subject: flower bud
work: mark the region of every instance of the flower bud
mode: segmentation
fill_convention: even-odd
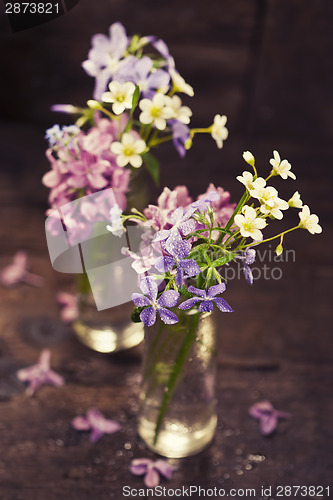
[[[192,146],[192,142],[193,142],[191,137],[190,137],[185,141],[184,146],[186,150],[189,150]]]
[[[276,247],[275,251],[277,256],[281,255],[283,251],[283,247],[282,244],[280,244]]]
[[[102,107],[101,103],[97,102],[99,101],[93,100],[89,100],[88,99],[87,104],[90,109],[97,110],[101,109]]]
[[[253,155],[250,151],[245,151],[243,154],[243,158],[246,162],[252,166],[254,166],[255,160],[254,156]]]

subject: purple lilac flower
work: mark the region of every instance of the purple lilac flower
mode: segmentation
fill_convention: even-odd
[[[180,156],[183,158],[186,154],[186,150],[184,145],[190,134],[190,131],[188,126],[182,123],[177,120],[170,120],[169,123],[171,126],[173,138],[173,143]]]
[[[103,93],[106,89],[109,82],[115,73],[119,70],[122,63],[121,60],[129,43],[124,26],[120,23],[113,23],[109,29],[109,37],[103,34],[97,34],[92,37],[92,48],[88,54],[88,59],[82,63],[82,66],[88,75],[96,78],[95,84],[95,88],[93,96],[95,100],[100,100]]]
[[[57,301],[61,307],[61,311],[60,315],[61,319],[64,323],[70,323],[77,319],[78,315],[78,305],[77,298],[72,294],[64,292],[59,292],[57,295]]]
[[[31,396],[36,392],[39,387],[45,384],[52,385],[58,387],[64,385],[64,379],[50,368],[50,361],[51,353],[49,349],[44,349],[41,353],[38,363],[29,367],[21,369],[17,373],[18,379],[24,382],[28,382],[27,394]]]
[[[137,307],[142,307],[149,306],[140,313],[140,320],[147,326],[152,326],[156,321],[156,312],[157,310],[162,321],[166,324],[174,324],[178,322],[177,316],[172,312],[167,309],[176,306],[180,295],[176,290],[168,290],[162,293],[159,299],[157,299],[158,287],[155,281],[150,277],[144,277],[140,283],[140,288],[144,295],[137,293],[132,293],[132,300]]]
[[[254,263],[256,255],[256,250],[252,248],[247,248],[243,254],[243,255],[235,257],[243,261],[243,271],[246,279],[251,286],[253,283],[253,274],[250,265]]]
[[[200,302],[199,309],[198,307],[199,312],[211,312],[214,307],[214,302],[221,312],[233,312],[233,310],[230,306],[225,300],[221,298],[215,296],[224,292],[226,288],[226,284],[222,283],[220,284],[211,286],[208,290],[204,290],[196,288],[192,286],[188,287],[189,292],[198,295],[185,301],[178,306],[180,310],[185,310],[189,309],[195,305],[196,303]]]
[[[175,251],[175,247],[179,249],[181,246],[184,252],[192,247],[188,241],[183,241],[181,237],[189,235],[195,228],[195,221],[190,218],[193,213],[196,209],[187,211],[183,207],[179,207],[172,213],[171,218],[172,227],[169,229],[163,229],[157,232],[154,237],[153,241],[163,241],[163,246],[167,252],[173,255]]]
[[[167,461],[160,459],[156,461],[146,458],[141,458],[137,459],[133,459],[130,466],[130,472],[135,475],[144,475],[144,483],[146,487],[151,488],[155,487],[159,485],[160,479],[159,475],[161,474],[167,479],[171,479],[173,471],[176,469],[175,467],[170,465]]]
[[[206,211],[209,205],[213,202],[219,200],[219,193],[215,190],[211,190],[204,194],[199,197],[198,197],[197,201],[193,202],[187,210],[187,214],[193,215],[192,214],[197,210],[198,210],[202,212]]]
[[[162,55],[162,57],[165,59],[167,68],[170,70],[171,69],[175,69],[175,63],[174,59],[170,54],[169,49],[166,43],[161,39],[158,39],[152,42],[153,47]]]
[[[80,128],[75,125],[64,126],[61,128],[57,124],[52,127],[46,130],[45,138],[48,140],[50,147],[54,148],[63,147],[69,147],[67,148],[76,147],[72,140],[81,133]]]
[[[140,60],[133,56],[128,56],[123,62],[120,69],[117,72],[114,79],[122,82],[131,81],[138,85],[139,85],[140,90],[145,98],[152,99],[158,88],[168,87],[170,80],[170,75],[165,71],[161,69],[158,69],[152,73],[153,64],[153,60],[147,56],[143,56]]]
[[[182,288],[184,278],[193,277],[200,273],[200,268],[195,260],[185,258],[188,256],[191,246],[189,249],[182,244],[174,246],[172,255],[168,255],[159,257],[156,262],[155,266],[157,270],[164,273],[172,270],[176,265],[176,277],[175,282],[178,287]]]
[[[287,419],[291,418],[291,414],[289,413],[279,411],[274,408],[270,401],[263,401],[257,403],[250,407],[249,414],[260,422],[260,432],[264,435],[269,435],[274,432],[278,424],[278,419]]]
[[[133,259],[132,267],[138,274],[142,274],[148,271],[155,265],[156,261],[156,257],[154,253],[154,248],[150,245],[146,245],[143,241],[137,254],[127,248],[122,248],[121,253],[127,255]]]
[[[58,208],[78,198],[78,190],[84,190],[80,194],[88,195],[105,188],[112,188],[118,205],[123,210],[126,206],[126,194],[129,184],[130,170],[118,167],[115,156],[110,150],[111,143],[119,138],[117,124],[105,119],[100,119],[97,113],[95,120],[97,125],[90,128],[87,133],[81,131],[74,139],[70,145],[59,144],[56,150],[52,148],[47,149],[46,155],[50,163],[51,170],[45,174],[42,181],[44,185],[50,189],[49,201],[52,208]],[[126,120],[121,120],[121,128],[126,125]]]
[[[5,267],[0,271],[0,282],[3,286],[8,287],[14,286],[22,282],[36,287],[42,287],[44,283],[44,279],[42,277],[29,272],[28,269],[28,256],[26,252],[21,250],[16,253],[13,258],[12,263]]]
[[[194,200],[189,196],[188,189],[184,186],[176,186],[172,192],[169,188],[165,187],[163,191],[157,200],[157,206],[153,205],[149,205],[143,212],[148,222],[144,224],[152,228],[156,231],[163,229],[167,229],[172,226],[171,215],[176,208],[189,205]]]
[[[73,162],[69,165],[69,169],[71,176],[68,181],[68,185],[76,189],[79,189],[87,187],[95,190],[99,190],[107,186],[108,183],[103,174],[109,166],[109,162],[105,160],[99,159],[86,151],[82,151],[81,156],[79,161]]]
[[[95,408],[90,408],[86,413],[86,417],[82,416],[78,416],[73,419],[71,423],[72,427],[77,430],[82,431],[91,431],[90,436],[90,441],[94,443],[101,438],[103,434],[112,434],[118,431],[121,427],[119,423],[113,420],[108,419],[107,420],[99,410]]]
[[[78,114],[81,112],[81,108],[76,107],[70,104],[54,104],[56,105],[52,105],[50,109],[55,112],[58,112],[70,114]]]
[[[214,200],[212,200],[211,205],[214,211],[214,222],[216,226],[219,222],[223,228],[229,220],[233,213],[235,208],[236,204],[230,203],[230,193],[226,191],[221,187],[216,188],[214,184],[210,183],[205,194],[198,196],[198,200],[200,200],[210,193],[214,191],[218,193],[219,197]]]

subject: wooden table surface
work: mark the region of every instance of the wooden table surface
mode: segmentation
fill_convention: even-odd
[[[159,155],[162,165],[162,185],[187,184],[194,197],[212,181],[230,191],[235,202],[242,190],[235,178],[244,168],[241,153],[249,148],[257,157],[259,168],[266,169],[274,147],[291,162],[298,181],[279,181],[282,198],[299,189],[303,200],[320,216],[324,234],[312,236],[304,230],[289,236],[286,245],[295,257],[283,262],[272,262],[273,247],[267,246],[265,260],[255,265],[262,270],[267,264],[269,273],[251,287],[241,278],[230,281],[227,299],[236,313],[221,316],[219,330],[218,400],[219,425],[213,444],[199,455],[171,462],[179,467],[170,481],[160,483],[168,488],[196,485],[205,488],[255,488],[257,498],[261,500],[260,486],[295,485],[333,486],[332,419],[333,344],[332,339],[332,157],[332,73],[331,69],[333,4],[298,0],[245,1],[171,1],[158,5],[153,1],[101,0],[99,7],[83,0],[65,17],[24,32],[11,34],[7,20],[1,17],[2,117],[0,124],[0,268],[6,265],[18,248],[29,251],[32,270],[46,278],[42,290],[22,285],[12,289],[0,288],[0,500],[123,499],[123,487],[143,488],[142,478],[131,475],[128,469],[132,457],[157,457],[143,446],[136,433],[141,347],[114,356],[95,353],[78,343],[70,328],[61,324],[55,297],[58,290],[73,291],[73,276],[56,273],[50,265],[44,234],[44,214],[47,204],[47,192],[39,182],[46,169],[44,130],[55,122],[65,123],[65,117],[49,113],[50,104],[63,102],[84,103],[90,96],[93,82],[80,70],[80,62],[85,58],[93,32],[106,32],[110,23],[121,19],[130,33],[157,34],[168,42],[179,69],[195,87],[197,97],[193,100],[194,124],[209,124],[216,112],[228,114],[230,137],[220,152],[209,137],[198,140],[184,161],[169,146],[161,148]],[[44,347],[52,349],[52,367],[66,379],[63,388],[43,387],[31,398],[15,375],[18,369],[35,363]],[[108,417],[121,422],[121,432],[105,436],[92,445],[86,433],[79,433],[70,427],[71,420],[94,405]],[[247,414],[252,403],[267,399],[278,409],[292,413],[292,419],[280,422],[276,432],[269,438],[260,435],[258,423]],[[296,212],[285,215],[289,226],[298,218]],[[274,267],[281,269],[281,279],[274,279]]]

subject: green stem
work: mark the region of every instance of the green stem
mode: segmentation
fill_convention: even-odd
[[[286,234],[299,228],[299,226],[296,226],[288,230],[282,232],[270,238],[264,239],[266,240],[256,241],[254,242],[246,245],[243,247],[241,248],[245,248],[258,245],[266,242],[271,241],[282,236],[282,235],[284,236]]]
[[[168,135],[159,139],[153,140],[150,141],[148,145],[150,147],[155,147],[155,146],[169,141],[172,140],[173,137],[171,133],[170,135]]]
[[[154,143],[155,140],[159,132],[158,128],[157,130],[156,128],[151,135],[148,146],[149,148],[151,144]]]
[[[229,237],[226,241],[223,246],[226,248],[228,243],[240,233],[240,230],[237,231],[230,236]]]
[[[245,192],[237,205],[233,213],[225,227],[225,230],[229,230],[233,223],[235,215],[238,213],[246,201],[248,197],[248,194],[246,190]],[[224,236],[224,235],[225,234],[221,233],[217,241],[216,240],[216,244],[220,244],[221,243]]]
[[[81,273],[83,274],[78,274],[76,278],[77,283],[77,287],[79,294],[86,295],[90,293],[91,291],[91,289],[88,277],[86,273]]]
[[[156,445],[157,440],[159,431],[161,427],[164,417],[169,405],[170,401],[179,381],[180,376],[184,365],[188,357],[191,348],[194,341],[196,337],[196,329],[198,324],[199,318],[199,313],[193,314],[191,325],[181,346],[178,352],[175,362],[173,370],[170,376],[169,381],[165,389],[163,398],[159,412],[156,423],[154,440],[153,444]]]
[[[152,129],[152,124],[151,124],[147,126],[144,133],[143,139],[147,144],[147,140]]]
[[[121,118],[117,115],[115,115],[106,109],[107,108],[102,107],[97,110],[101,111],[108,116],[113,120],[117,120],[118,122],[120,119]]]
[[[207,127],[209,128],[194,128],[190,130],[190,132],[192,136],[192,138],[195,133],[210,133],[211,131],[211,127]]]

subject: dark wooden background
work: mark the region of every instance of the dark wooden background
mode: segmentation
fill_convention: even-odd
[[[187,184],[193,197],[204,190],[210,181],[231,191],[236,202],[242,190],[235,178],[244,168],[241,153],[248,149],[255,154],[260,170],[266,173],[273,148],[290,161],[298,180],[279,183],[282,198],[291,195],[295,187],[321,220],[324,234],[313,236],[302,230],[287,238],[287,248],[295,250],[295,262],[281,262],[283,278],[256,281],[252,288],[243,280],[234,280],[228,286],[228,299],[236,313],[220,317],[218,391],[220,425],[213,445],[197,456],[175,462],[179,468],[167,486],[171,488],[193,484],[208,487],[258,488],[262,485],[330,485],[333,472],[332,447],[332,232],[332,100],[333,4],[327,0],[229,0],[187,1],[83,0],[65,16],[42,26],[13,34],[3,13],[1,18],[0,225],[0,266],[7,264],[15,251],[22,248],[29,250],[33,270],[44,276],[47,284],[40,290],[21,286],[10,290],[0,289],[0,500],[51,500],[69,498],[80,500],[122,498],[122,486],[141,487],[142,481],[128,473],[131,457],[154,457],[136,438],[136,418],[141,348],[116,356],[98,355],[77,343],[70,330],[61,325],[55,298],[57,290],[72,290],[73,276],[55,273],[49,262],[44,233],[44,214],[47,204],[47,191],[39,182],[46,169],[44,130],[56,122],[65,123],[66,118],[48,110],[53,103],[83,104],[92,94],[93,82],[80,67],[89,49],[92,34],[106,31],[110,24],[120,19],[130,33],[155,34],[166,40],[182,74],[195,88],[196,96],[191,103],[195,125],[209,125],[215,113],[227,114],[230,137],[221,152],[210,138],[199,138],[183,161],[169,145],[159,149],[162,166],[162,185]],[[66,385],[59,389],[43,387],[34,398],[25,397],[24,388],[15,377],[16,369],[35,363],[42,347],[51,347],[53,367],[66,378]],[[86,435],[69,428],[71,419],[92,406],[98,406],[105,415],[122,422],[122,431],[91,446]],[[264,399],[270,399],[276,407],[292,413],[292,420],[281,422],[275,434],[269,438],[261,437],[257,423],[248,416],[249,405]],[[298,219],[297,211],[286,215],[286,223],[292,224]],[[258,464],[252,455],[266,457]],[[277,264],[265,261],[271,269]]]

